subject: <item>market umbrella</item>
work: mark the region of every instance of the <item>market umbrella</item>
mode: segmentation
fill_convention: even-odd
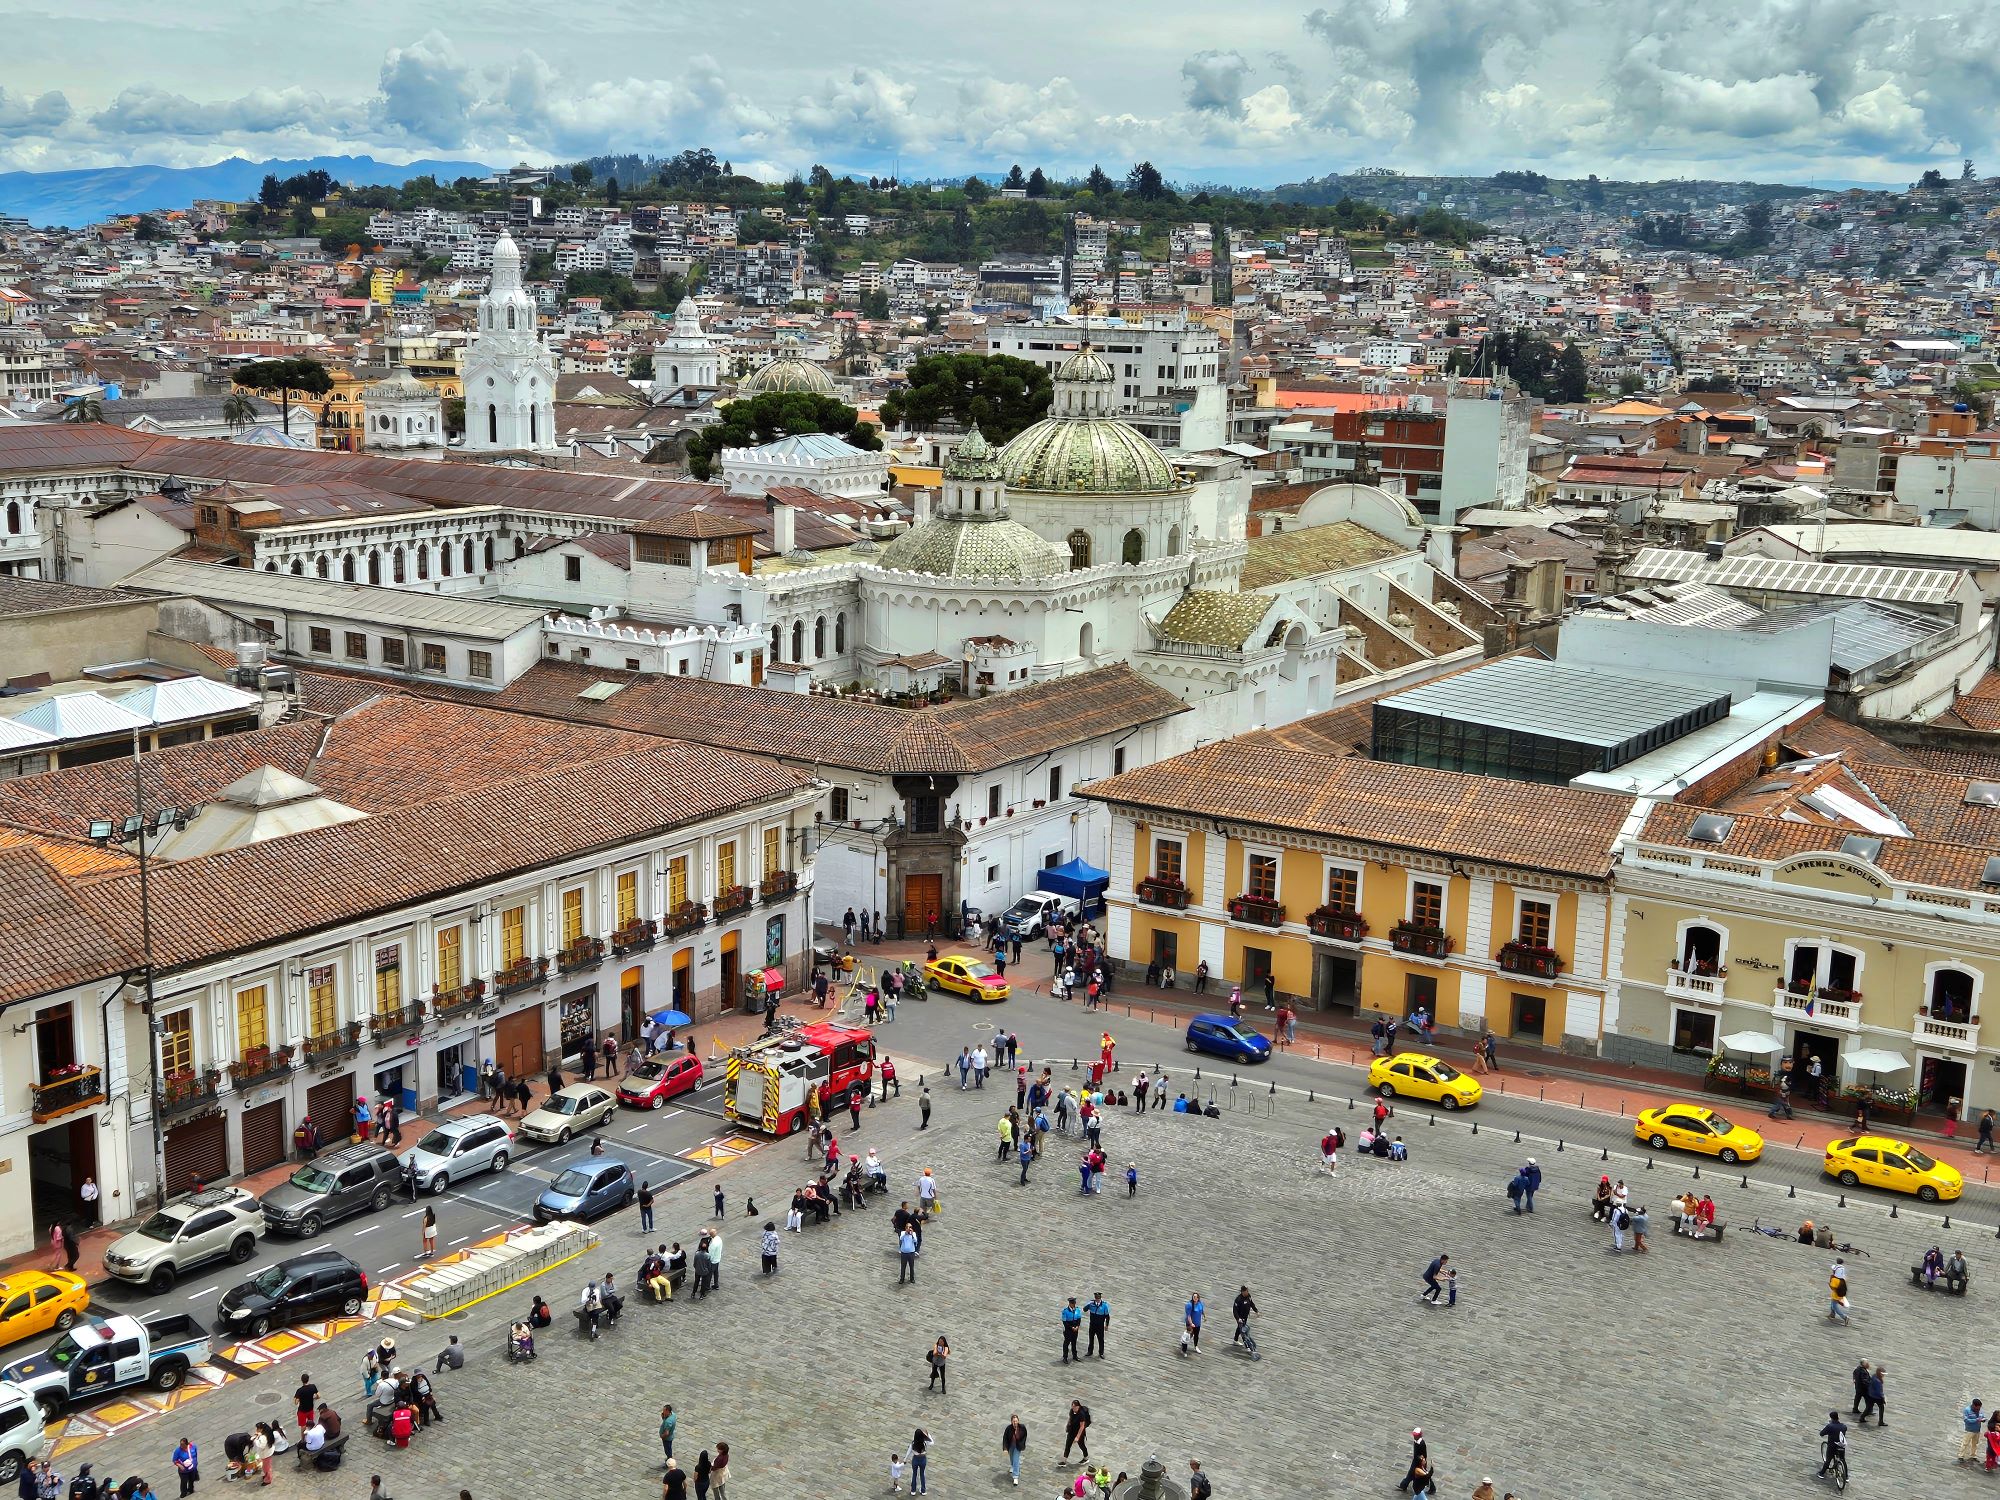
[[[1883,1049],[1861,1049],[1847,1055],[1845,1061],[1858,1072],[1876,1073],[1901,1071],[1910,1067],[1910,1062],[1900,1054]]]
[[[660,1026],[671,1028],[683,1027],[691,1024],[691,1018],[685,1013],[677,1009],[668,1008],[653,1012],[650,1018],[653,1023]]]
[[[1725,1048],[1758,1055],[1772,1055],[1784,1050],[1783,1044],[1776,1038],[1767,1033],[1744,1031],[1721,1037],[1721,1045]]]

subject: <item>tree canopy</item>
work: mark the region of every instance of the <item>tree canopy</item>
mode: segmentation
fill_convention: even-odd
[[[1583,401],[1588,393],[1588,371],[1579,346],[1572,341],[1559,351],[1550,342],[1535,335],[1502,331],[1482,338],[1476,352],[1469,357],[1462,352],[1453,354],[1447,368],[1452,373],[1508,374],[1525,393],[1544,401],[1567,404]]]
[[[1045,415],[1053,398],[1049,370],[1035,363],[1010,356],[965,353],[928,355],[910,365],[906,387],[887,396],[880,407],[883,419],[888,425],[923,429],[950,420],[962,427],[976,423],[991,443],[1002,444]]]
[[[263,392],[297,392],[322,396],[332,390],[332,379],[324,364],[308,356],[247,362],[236,370],[233,383],[243,388]]]
[[[834,397],[801,392],[770,392],[745,400],[733,401],[723,408],[720,421],[691,435],[686,443],[689,470],[698,481],[711,478],[723,448],[755,446],[789,435],[822,432],[833,434],[857,448],[876,452],[882,445],[874,424],[861,422],[855,409]]]

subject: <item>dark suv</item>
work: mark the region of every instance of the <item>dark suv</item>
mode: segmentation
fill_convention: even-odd
[[[313,1238],[325,1225],[369,1208],[379,1211],[389,1205],[401,1185],[402,1167],[392,1150],[372,1142],[349,1146],[324,1155],[299,1168],[289,1179],[263,1195],[267,1231]]]
[[[273,1265],[223,1295],[218,1306],[218,1323],[228,1333],[256,1339],[276,1327],[315,1317],[358,1316],[366,1300],[369,1284],[366,1274],[348,1256],[332,1250],[316,1250]]]

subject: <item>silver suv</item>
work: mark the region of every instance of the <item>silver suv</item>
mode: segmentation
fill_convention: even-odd
[[[105,1253],[104,1268],[114,1278],[144,1284],[157,1293],[168,1289],[188,1270],[225,1256],[239,1265],[251,1258],[265,1219],[257,1197],[235,1186],[209,1189],[170,1200],[143,1223],[114,1242]]]
[[[402,1159],[405,1171],[412,1175],[416,1188],[441,1195],[452,1182],[486,1171],[505,1171],[513,1138],[506,1126],[489,1116],[481,1115],[448,1119],[426,1134]]]

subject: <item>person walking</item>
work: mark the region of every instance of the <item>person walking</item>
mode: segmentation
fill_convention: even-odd
[[[1083,1320],[1083,1315],[1076,1297],[1072,1296],[1060,1311],[1060,1318],[1062,1341],[1060,1363],[1065,1364],[1082,1357],[1078,1351],[1078,1342]]]
[[[926,1429],[920,1426],[915,1429],[910,1447],[910,1494],[927,1494],[927,1467],[930,1447],[934,1441]]]
[[[760,1249],[763,1274],[768,1277],[775,1274],[778,1268],[779,1236],[774,1221],[767,1220],[762,1227]]]
[[[437,1233],[435,1209],[427,1205],[424,1210],[420,1228],[422,1247],[418,1259],[430,1260],[435,1252]]]
[[[929,1388],[948,1395],[947,1367],[950,1351],[948,1340],[941,1334],[935,1342],[927,1357],[930,1370]]]
[[[849,1090],[847,1101],[852,1131],[858,1131],[861,1120],[861,1113],[865,1097],[865,1088],[858,1083]]]
[[[76,1223],[71,1223],[64,1229],[62,1245],[66,1271],[74,1272],[81,1250],[83,1227]]]
[[[1421,1296],[1421,1300],[1427,1301],[1435,1307],[1442,1292],[1441,1276],[1449,1262],[1449,1255],[1439,1254],[1429,1264],[1423,1274],[1423,1280],[1427,1289]]]
[[[1984,1416],[1982,1400],[1974,1397],[1961,1412],[1963,1426],[1956,1461],[1961,1465],[1978,1462]],[[183,1494],[190,1492],[184,1488]]]
[[[1878,1363],[1870,1373],[1867,1390],[1868,1401],[1857,1425],[1866,1425],[1869,1415],[1873,1413],[1878,1427],[1886,1425],[1886,1404],[1884,1384],[1885,1367]]]
[[[1534,1211],[1534,1195],[1542,1184],[1543,1174],[1535,1158],[1529,1157],[1522,1169],[1524,1188],[1525,1212],[1531,1215]]]
[[[1851,1373],[1853,1396],[1850,1414],[1860,1416],[1867,1410],[1869,1399],[1869,1385],[1871,1374],[1871,1368],[1867,1360],[1863,1358]]]
[[[1029,1169],[1034,1157],[1034,1144],[1030,1133],[1024,1131],[1016,1147],[1020,1170],[1018,1185],[1027,1185],[1029,1180]]]
[[[1844,1261],[1837,1260],[1832,1267],[1829,1277],[1829,1321],[1850,1322],[1849,1286]]]
[[[965,1091],[969,1086],[970,1078],[973,1064],[970,1047],[963,1047],[956,1064],[960,1077],[960,1090]]]
[[[1635,1253],[1648,1253],[1649,1249],[1645,1239],[1649,1226],[1649,1215],[1646,1205],[1641,1205],[1635,1210],[1631,1211],[1631,1227],[1633,1235]]]
[[[1085,1307],[1088,1323],[1086,1355],[1094,1351],[1099,1359],[1105,1358],[1105,1345],[1111,1313],[1110,1305],[1101,1292],[1097,1292]]]
[[[706,1500],[711,1482],[712,1462],[709,1450],[703,1449],[698,1456],[694,1472],[694,1483],[697,1500]]]
[[[1080,1401],[1073,1399],[1070,1405],[1065,1427],[1066,1438],[1064,1450],[1059,1463],[1067,1463],[1072,1446],[1080,1448],[1082,1457],[1088,1461],[1087,1433],[1091,1422],[1090,1410]]]
[[[919,1098],[920,1124],[919,1129],[923,1130],[929,1127],[932,1104],[927,1086],[921,1089]]]
[[[1232,1336],[1232,1342],[1254,1350],[1255,1345],[1248,1332],[1249,1318],[1259,1310],[1246,1284],[1242,1285],[1232,1303],[1232,1315],[1235,1321],[1235,1330]]]
[[[1202,1325],[1205,1315],[1205,1305],[1199,1291],[1193,1291],[1184,1305],[1184,1351],[1198,1355]]]
[[[1008,1424],[1002,1431],[1002,1448],[1007,1457],[1013,1485],[1018,1486],[1020,1482],[1021,1459],[1028,1440],[1028,1430],[1019,1413],[1015,1412],[1011,1416]]]
[[[1994,1151],[1994,1132],[1996,1120],[1995,1113],[1992,1109],[1986,1109],[1982,1113],[1977,1126],[1977,1141],[1974,1148],[1975,1153],[1989,1153]]]
[[[1399,1491],[1408,1490],[1412,1484],[1418,1482],[1420,1474],[1428,1475],[1428,1451],[1422,1428],[1413,1428],[1411,1435],[1412,1453],[1406,1474],[1397,1486]]]
[[[1632,1223],[1631,1211],[1625,1206],[1620,1204],[1613,1207],[1612,1222],[1614,1238],[1614,1250],[1622,1252],[1625,1248],[1624,1237]]]
[[[172,1460],[179,1482],[179,1493],[181,1497],[192,1496],[200,1479],[198,1449],[192,1437],[183,1436],[173,1451]],[[1973,1425],[1976,1430],[1978,1424],[1976,1420]]]

